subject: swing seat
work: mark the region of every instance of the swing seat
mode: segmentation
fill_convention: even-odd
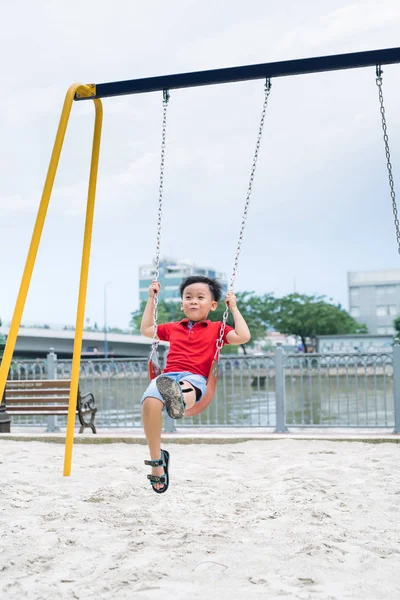
[[[207,381],[206,391],[202,398],[190,408],[185,410],[184,417],[190,417],[195,416],[205,410],[211,402],[215,393],[219,371],[219,365],[218,360],[214,359],[212,363]],[[148,362],[148,371],[149,379],[151,380],[162,374],[160,367],[152,358]]]
[[[154,359],[149,359],[148,364],[148,377],[150,381],[155,378],[162,374],[162,371],[158,363],[153,360]]]

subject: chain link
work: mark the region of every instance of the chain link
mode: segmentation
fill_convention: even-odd
[[[154,262],[155,270],[154,280],[158,282],[159,276],[160,252],[161,244],[162,219],[163,197],[164,179],[165,157],[166,139],[167,111],[170,94],[168,90],[163,90],[163,111],[162,130],[161,153],[160,169],[159,188],[158,216],[157,221],[156,249]],[[153,335],[151,356],[157,352],[159,342],[157,339],[158,317],[158,295],[155,293],[154,300],[154,308],[153,312],[154,328]]]
[[[258,158],[263,131],[268,101],[271,89],[271,82],[269,78],[266,81],[264,89],[265,93],[258,133],[249,182],[246,197],[238,241],[235,255],[233,269],[229,287],[229,291],[233,291],[233,289],[237,273],[241,249],[251,196],[254,180]],[[224,312],[219,337],[216,343],[216,350],[214,360],[218,358],[220,352],[223,346],[223,341],[226,324],[229,312],[228,305]]]
[[[398,249],[400,255],[400,227],[394,187],[394,183],[389,145],[389,141],[387,131],[387,127],[382,88],[382,74],[383,72],[379,64],[376,68],[376,83],[378,87],[380,107],[382,122],[383,138],[385,146],[385,151],[387,162],[387,167],[392,205]]]

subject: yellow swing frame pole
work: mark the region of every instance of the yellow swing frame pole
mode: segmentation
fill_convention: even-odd
[[[68,89],[64,103],[53,149],[35,224],[23,274],[17,299],[0,369],[0,398],[2,398],[15,346],[32,275],[43,228],[60,157],[73,100],[76,91],[81,85],[75,84]]]
[[[60,157],[73,101],[76,93],[83,97],[94,97],[96,92],[94,85],[73,84],[67,91],[44,186],[19,290],[0,368],[0,400],[3,396],[14,351],[39,246]],[[86,301],[86,296],[91,239],[98,166],[102,119],[103,114],[101,100],[92,98],[95,104],[95,122],[89,186],[84,240],[77,314],[77,325],[74,349],[68,419],[68,423],[72,422],[69,414],[73,414],[72,431],[71,436],[71,424],[67,430],[66,459],[65,475],[70,473],[73,437],[73,429],[75,417],[83,331],[84,313]]]
[[[76,415],[76,409],[79,379],[83,332],[87,289],[94,211],[100,147],[103,111],[101,100],[94,98],[95,110],[95,121],[90,172],[84,237],[83,246],[77,311],[72,366],[71,381],[64,461],[64,476],[69,476],[71,471],[72,453]]]

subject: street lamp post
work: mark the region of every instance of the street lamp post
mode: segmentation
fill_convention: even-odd
[[[108,357],[108,350],[107,331],[107,286],[112,283],[111,281],[107,281],[104,285],[104,358],[107,359]]]

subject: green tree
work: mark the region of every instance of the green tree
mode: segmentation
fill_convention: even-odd
[[[394,319],[393,324],[394,328],[396,332],[395,339],[396,343],[400,342],[400,316],[398,316]]]
[[[168,302],[164,300],[160,300],[158,304],[158,323],[166,323],[171,321],[180,320],[182,314],[178,303]],[[140,332],[140,326],[143,314],[147,301],[141,301],[140,307],[138,310],[131,313],[130,327],[131,327],[133,331],[137,333]]]
[[[267,328],[260,315],[260,298],[255,296],[253,292],[236,292],[237,305],[249,328],[251,336],[250,346],[258,340],[264,338],[266,334]],[[224,302],[220,301],[216,310],[209,315],[210,320],[215,321],[222,321],[226,306]],[[223,353],[237,353],[237,347],[224,346]],[[229,310],[227,324],[233,327],[234,323],[232,314]],[[246,345],[242,345],[242,349],[246,355]]]
[[[331,335],[368,333],[367,327],[356,322],[340,304],[336,305],[330,303],[325,300],[325,296],[309,296],[295,293],[275,300],[270,298],[268,309],[268,318],[271,325],[279,332],[297,336],[301,338],[306,353],[307,349],[307,337],[314,341],[317,335]]]

